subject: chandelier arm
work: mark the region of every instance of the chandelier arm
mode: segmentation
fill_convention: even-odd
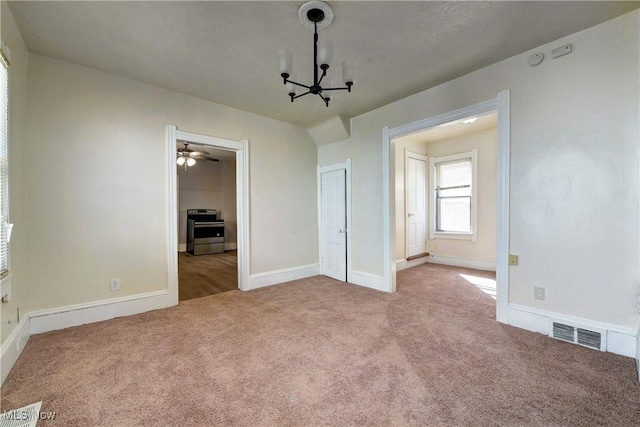
[[[316,84],[320,86],[323,79],[326,75],[327,74],[326,70],[328,69],[328,67],[326,68],[322,68],[322,75],[321,75],[319,80]]]
[[[311,93],[311,91],[306,91],[308,92],[305,92],[301,94],[295,96],[291,99],[296,99]]]
[[[317,95],[324,101],[326,107],[330,106],[329,105],[329,99],[324,97],[320,94]]]
[[[311,87],[294,81],[287,79],[286,78],[285,84],[288,83],[290,83],[298,86],[303,87],[307,89],[311,89]]]

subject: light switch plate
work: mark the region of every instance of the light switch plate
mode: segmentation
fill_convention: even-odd
[[[509,254],[509,265],[518,265],[518,257],[517,255]]]

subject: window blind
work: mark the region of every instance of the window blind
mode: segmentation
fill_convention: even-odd
[[[9,63],[6,53],[0,49],[0,89],[0,277],[8,275],[9,261],[7,231],[8,216],[9,210],[8,201],[8,163],[9,109]]]

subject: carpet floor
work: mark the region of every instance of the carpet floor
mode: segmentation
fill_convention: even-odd
[[[495,322],[495,301],[460,276],[460,273],[491,278],[490,273],[444,266],[424,265],[398,272],[398,293],[386,294],[319,276],[249,292],[233,291],[183,302],[177,307],[33,336],[1,389],[3,411],[43,400],[42,411],[56,412],[54,421],[41,421],[38,425],[83,426],[289,425],[364,425],[547,426],[640,425],[640,388],[633,359],[580,347]]]

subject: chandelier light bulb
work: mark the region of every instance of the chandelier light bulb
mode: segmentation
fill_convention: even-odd
[[[331,41],[327,40],[328,39],[318,40],[317,50],[318,48],[318,63],[322,66],[328,67],[332,60],[332,45]]]
[[[293,64],[293,56],[291,52],[284,50],[279,50],[278,55],[279,72],[283,78],[286,73],[286,77],[292,76]]]
[[[183,166],[184,165],[186,160],[185,157],[181,156],[180,155],[177,159],[177,163],[179,166]]]
[[[187,167],[188,166],[190,167],[196,164],[196,160],[194,158],[190,157],[186,160]]]
[[[356,80],[356,62],[353,60],[346,60],[342,62],[342,67],[343,83],[348,86],[350,86],[354,84]]]

